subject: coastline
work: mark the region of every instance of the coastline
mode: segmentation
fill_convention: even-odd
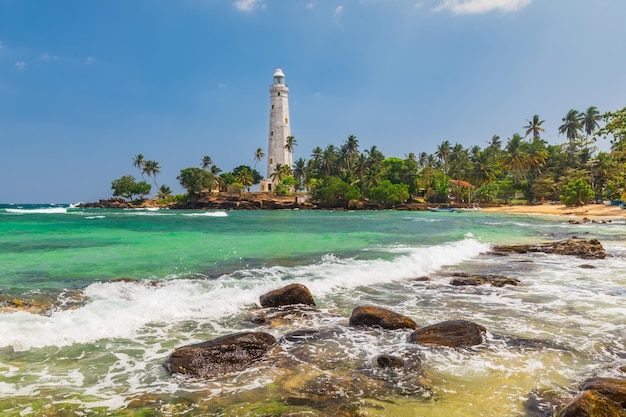
[[[578,207],[568,207],[562,204],[542,204],[540,205],[520,205],[510,206],[488,207],[483,208],[482,211],[487,212],[497,212],[515,214],[530,214],[549,215],[577,217],[586,217],[590,219],[601,220],[608,220],[612,218],[622,218],[626,217],[626,211],[618,206],[609,206],[601,204],[590,204]]]
[[[266,193],[250,193],[244,196],[233,197],[228,195],[210,196],[191,201],[175,203],[163,203],[153,199],[146,199],[140,204],[132,203],[119,198],[112,198],[90,203],[80,203],[75,207],[93,208],[165,208],[183,210],[193,209],[200,210],[210,209],[229,210],[259,210],[304,209],[315,210],[319,209],[334,210],[381,210],[388,209],[402,211],[426,211],[431,207],[443,207],[443,204],[413,203],[398,204],[392,207],[387,207],[377,204],[358,202],[350,202],[336,206],[319,206],[303,200],[300,196],[271,196]],[[568,207],[562,204],[551,204],[546,203],[537,205],[484,205],[480,211],[514,214],[543,215],[549,215],[579,218],[587,218],[593,220],[605,220],[626,218],[626,211],[619,206],[599,204],[589,204],[577,207]],[[444,206],[462,210],[467,206],[460,204],[450,204]]]

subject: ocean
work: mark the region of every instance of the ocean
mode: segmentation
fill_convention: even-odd
[[[0,414],[6,416],[369,416],[425,417],[438,416],[529,416],[533,397],[574,395],[578,383],[592,376],[624,377],[618,369],[626,364],[626,222],[618,220],[606,223],[569,224],[566,217],[475,212],[449,213],[388,211],[180,211],[161,209],[90,209],[45,205],[0,205]],[[204,380],[170,376],[162,364],[175,348],[242,331],[266,331],[279,339],[292,331],[314,329],[332,336],[300,345],[282,344],[279,359],[245,371]],[[424,347],[407,343],[409,330],[358,329],[347,326],[352,309],[363,304],[382,307],[410,316],[420,327],[452,319],[470,320],[487,328],[485,344],[467,349]],[[598,238],[610,256],[596,260],[538,253],[498,256],[489,251],[494,244],[548,242],[573,237]],[[308,286],[318,306],[290,313],[264,324],[255,324],[260,295],[291,283]],[[451,286],[451,276],[458,273],[502,275],[520,280],[519,286]],[[373,362],[380,353],[417,358],[419,369],[407,374],[381,374]]]

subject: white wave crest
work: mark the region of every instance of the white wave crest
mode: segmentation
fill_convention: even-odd
[[[77,343],[88,343],[107,338],[136,338],[149,328],[151,332],[160,331],[166,338],[167,330],[178,323],[188,321],[209,322],[218,327],[220,321],[242,313],[245,308],[258,305],[259,296],[269,291],[294,282],[305,284],[311,291],[316,299],[342,292],[347,292],[358,287],[403,280],[434,272],[443,266],[462,262],[489,250],[489,246],[472,239],[465,239],[457,242],[429,247],[404,247],[391,249],[399,255],[392,259],[376,259],[372,260],[344,259],[328,254],[318,263],[293,267],[275,267],[237,271],[214,280],[181,279],[166,281],[158,285],[148,285],[141,282],[121,282],[92,284],[84,290],[88,302],[79,309],[59,311],[47,316],[19,312],[11,314],[0,314],[0,347],[11,346],[17,351],[46,346],[65,346]],[[159,330],[154,329],[155,322]]]

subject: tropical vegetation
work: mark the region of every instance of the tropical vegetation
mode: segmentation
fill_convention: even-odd
[[[626,108],[602,114],[592,105],[583,112],[571,108],[563,118],[557,132],[565,139],[562,144],[549,144],[545,139],[544,121],[537,113],[519,125],[522,133],[512,133],[505,140],[494,134],[484,147],[476,146],[467,147],[447,140],[441,142],[434,153],[409,153],[402,158],[384,155],[375,145],[361,152],[357,137],[351,134],[339,145],[330,144],[312,149],[308,159],[298,158],[292,166],[277,164],[269,179],[274,183],[273,192],[282,195],[304,191],[321,205],[334,206],[355,202],[369,202],[388,207],[409,201],[435,203],[462,202],[494,203],[560,201],[568,205],[581,205],[595,199],[618,200],[626,198]],[[207,155],[203,157],[199,168],[184,168],[177,178],[190,197],[198,197],[204,192],[226,192],[234,185],[248,191],[264,178],[256,169],[256,163],[266,156],[261,147],[253,153],[253,167],[241,165],[229,172],[222,172]],[[170,187],[157,185],[160,163],[146,159],[140,154],[133,158],[133,166],[154,182],[159,198],[167,198],[171,193]],[[112,183],[115,194],[129,198],[149,194],[149,184],[144,181],[137,183],[132,176],[126,175]],[[597,151],[597,139],[609,139],[610,151]],[[290,136],[285,146],[291,153],[297,145],[296,137]]]

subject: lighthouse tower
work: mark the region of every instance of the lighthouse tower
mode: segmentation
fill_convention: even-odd
[[[287,139],[291,135],[290,128],[288,97],[288,88],[285,83],[285,77],[280,67],[273,74],[273,82],[270,88],[270,116],[267,161],[267,175],[266,180],[261,182],[261,191],[271,191],[274,185],[270,177],[275,171],[278,164],[286,165],[291,168],[293,164],[292,149],[286,149]]]

